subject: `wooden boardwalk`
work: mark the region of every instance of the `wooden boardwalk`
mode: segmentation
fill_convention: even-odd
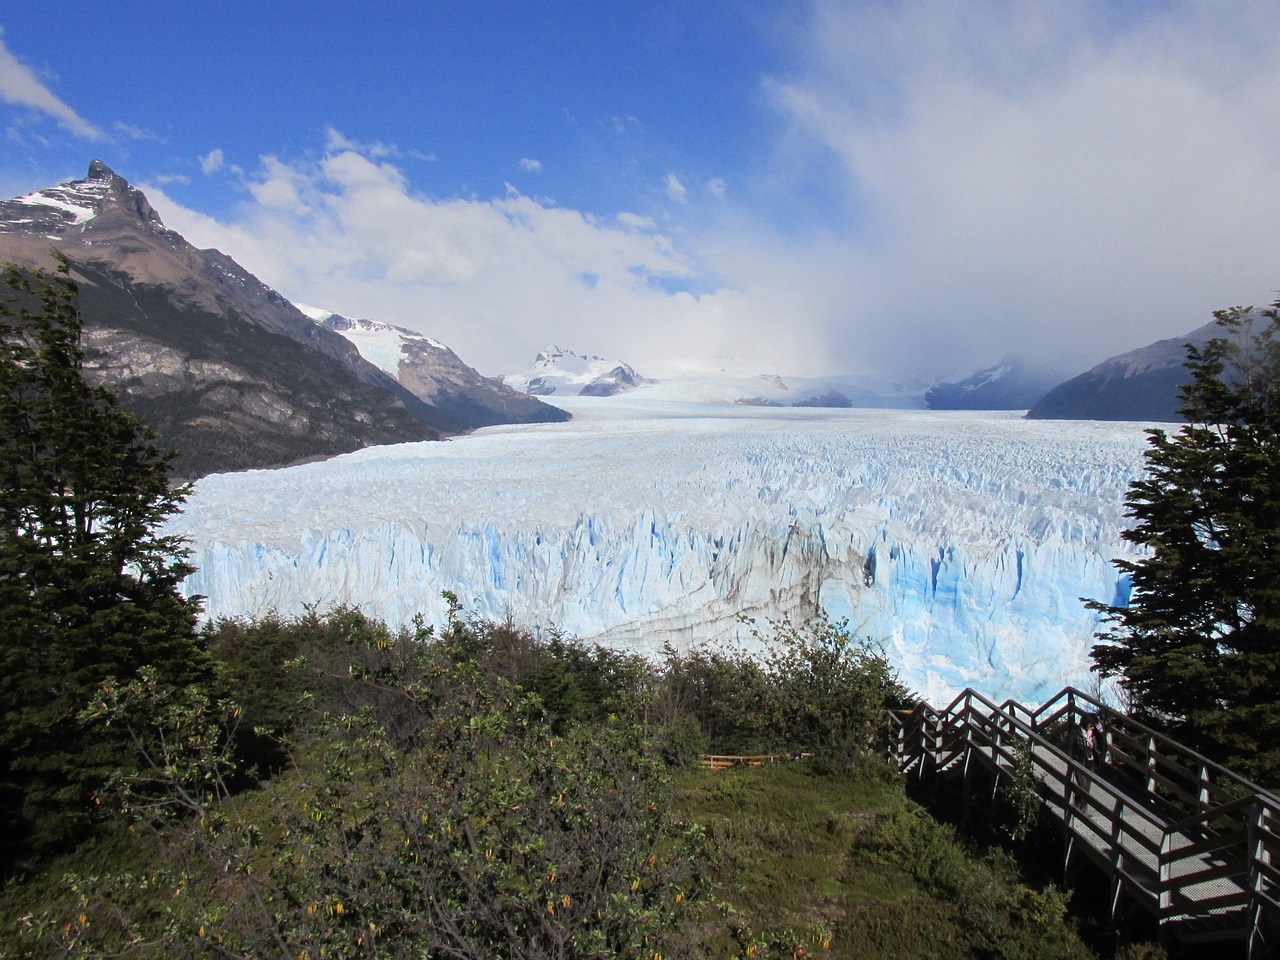
[[[1062,827],[1064,875],[1090,861],[1109,878],[1112,917],[1129,908],[1142,908],[1156,920],[1162,940],[1184,943],[1239,940],[1240,957],[1257,960],[1275,955],[1280,929],[1280,799],[1157,732],[1114,711],[1079,690],[1068,687],[1034,711],[1010,700],[999,706],[969,689],[940,711],[923,703],[913,711],[890,714],[891,752],[900,769],[922,778],[958,779],[967,817],[976,803],[990,804],[1015,776],[1029,777],[1047,814]],[[1070,724],[1101,717],[1107,732],[1104,762],[1097,770],[1068,756],[1063,747]]]

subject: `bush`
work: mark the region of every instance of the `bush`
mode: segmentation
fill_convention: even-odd
[[[796,625],[783,621],[769,623],[770,633],[751,628],[764,653],[756,657],[741,651],[724,652],[700,650],[684,655],[665,650],[660,699],[669,725],[685,715],[694,719],[713,750],[719,753],[815,753],[822,764],[842,765],[865,753],[879,749],[886,709],[907,703],[908,695],[882,652],[870,641],[851,637],[844,622],[833,623],[821,615]]]
[[[91,712],[97,722],[130,732],[147,759],[143,773],[118,778],[119,803],[164,865],[146,872],[72,879],[73,918],[51,911],[30,918],[25,948],[87,956],[109,951],[153,949],[157,955],[334,956],[582,957],[651,956],[677,944],[683,914],[698,900],[700,832],[669,819],[670,789],[661,763],[648,755],[640,727],[623,719],[604,720],[559,736],[545,721],[542,703],[501,678],[487,678],[461,651],[485,643],[457,621],[443,634],[394,634],[346,610],[319,624],[319,634],[301,638],[302,669],[324,689],[309,701],[348,708],[297,715],[288,771],[252,791],[235,791],[234,727],[241,713],[234,705],[213,703],[195,689],[178,692],[141,680],[108,689]],[[348,653],[346,670],[335,670],[341,643]]]

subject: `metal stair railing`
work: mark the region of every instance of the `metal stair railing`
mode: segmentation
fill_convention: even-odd
[[[1125,895],[1155,918],[1163,935],[1187,941],[1232,935],[1244,939],[1249,960],[1270,955],[1263,933],[1280,925],[1280,799],[1239,775],[1074,688],[1066,688],[1034,710],[1012,700],[998,705],[969,688],[940,711],[923,702],[913,710],[888,714],[890,751],[900,770],[923,779],[962,777],[965,818],[969,816],[977,770],[991,772],[991,803],[1001,785],[1015,776],[1019,763],[1028,763],[1045,808],[1064,827],[1064,872],[1080,854],[1101,867],[1110,877],[1113,916]],[[1104,761],[1098,771],[1070,757],[1061,747],[1070,724],[1100,715],[1107,730]]]

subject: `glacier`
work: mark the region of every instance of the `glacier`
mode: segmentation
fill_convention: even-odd
[[[557,398],[575,417],[568,423],[489,428],[444,442],[375,447],[322,462],[203,478],[167,529],[188,538],[195,571],[183,585],[187,595],[201,595],[209,618],[286,615],[350,604],[393,624],[445,621],[444,590],[455,592],[467,612],[656,656],[664,647],[755,644],[748,619],[805,618],[820,609],[881,644],[908,687],[936,702],[969,685],[990,696],[1035,701],[1069,683],[1086,683],[1097,617],[1080,598],[1126,603],[1130,586],[1112,561],[1136,556],[1124,540],[1124,493],[1143,468],[1144,424],[1026,420],[1012,413],[783,408],[616,399]]]

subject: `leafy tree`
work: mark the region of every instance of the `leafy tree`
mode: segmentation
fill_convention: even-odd
[[[1175,734],[1212,757],[1269,784],[1280,782],[1280,315],[1278,303],[1269,309],[1237,308],[1214,314],[1223,334],[1201,348],[1187,345],[1191,382],[1183,388],[1181,412],[1189,422],[1172,436],[1160,429],[1150,430],[1144,477],[1131,485],[1126,501],[1134,526],[1123,534],[1125,539],[1150,551],[1145,558],[1117,564],[1132,577],[1132,597],[1127,606],[1093,605],[1104,611],[1110,626],[1092,652],[1096,670],[1105,676],[1118,675],[1139,716],[1167,725]]]
[[[786,620],[769,622],[769,631],[750,627],[761,652],[754,656],[744,651],[697,650],[683,655],[667,648],[659,697],[666,724],[673,728],[681,716],[693,719],[710,747],[718,753],[755,752],[814,752],[822,763],[838,766],[853,761],[873,746],[887,708],[905,703],[910,698],[884,655],[871,641],[851,636],[844,621],[834,623],[821,613],[796,625]]]
[[[94,789],[131,754],[123,743],[87,733],[75,718],[108,677],[131,678],[142,665],[153,664],[163,679],[182,684],[202,676],[204,662],[193,633],[196,604],[180,596],[175,587],[188,572],[180,542],[157,531],[186,493],[168,486],[165,472],[171,456],[154,446],[152,433],[121,409],[110,392],[89,386],[82,377],[81,321],[66,261],[53,274],[7,267],[0,296],[0,712],[0,873],[24,856],[76,840],[88,825]]]
[[[833,623],[822,612],[797,626],[787,621],[770,622],[772,638],[756,633],[765,646],[764,662],[771,681],[769,695],[762,708],[771,726],[794,749],[814,752],[825,761],[837,765],[854,759],[876,746],[875,739],[882,733],[885,710],[906,704],[910,696],[883,652],[870,639],[851,636],[846,620]]]

